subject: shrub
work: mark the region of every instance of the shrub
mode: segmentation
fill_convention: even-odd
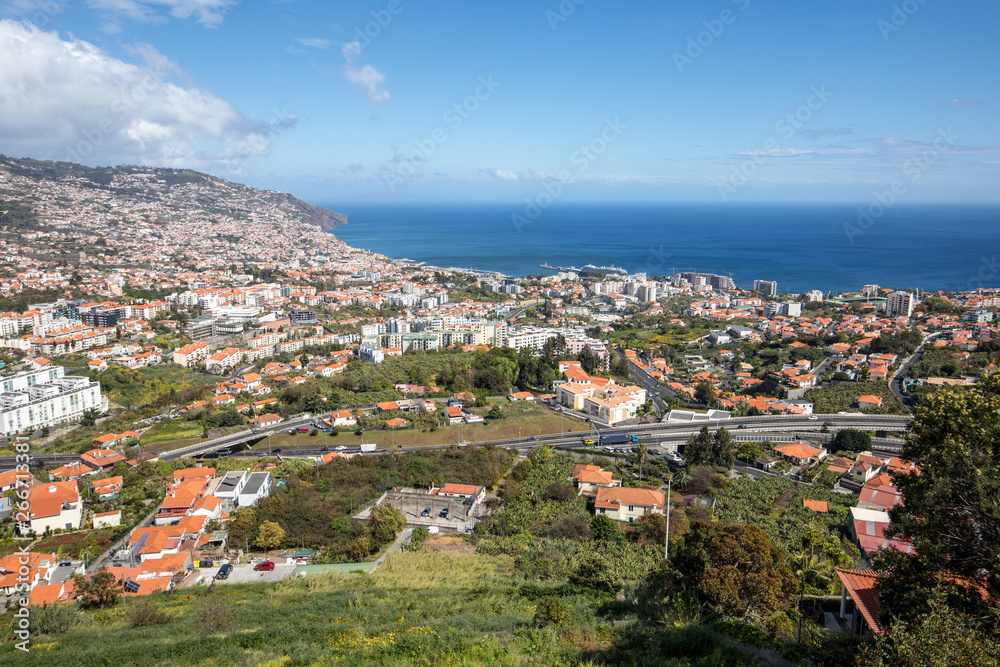
[[[143,598],[136,600],[128,606],[126,615],[127,621],[132,628],[147,627],[166,624],[172,621],[171,616],[167,613],[159,608],[148,599]]]
[[[29,626],[32,636],[45,634],[49,635],[62,634],[67,632],[86,621],[87,617],[79,609],[75,604],[47,604],[45,606],[32,608],[29,618]]]
[[[591,527],[590,522],[587,517],[579,514],[565,516],[553,525],[549,531],[549,536],[553,538],[558,538],[578,540],[583,540],[589,538],[591,534]]]
[[[567,623],[571,617],[571,612],[565,603],[559,598],[550,596],[544,598],[537,604],[533,622],[538,627],[543,628],[549,626],[561,627]]]
[[[217,603],[211,603],[202,608],[199,614],[199,627],[200,631],[203,635],[207,635],[219,633],[226,634],[232,631],[235,626],[235,621],[233,611],[230,607]]]
[[[549,500],[565,501],[573,499],[577,494],[573,487],[567,484],[557,482],[547,485],[543,498]]]

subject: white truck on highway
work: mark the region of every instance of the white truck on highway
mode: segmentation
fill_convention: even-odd
[[[359,452],[366,453],[374,452],[376,449],[376,443],[362,443],[360,446]]]

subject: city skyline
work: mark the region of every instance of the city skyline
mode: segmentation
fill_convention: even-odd
[[[397,0],[356,7],[333,7],[311,2],[237,3],[226,0],[91,0],[80,6],[42,0],[13,0],[0,4],[0,55],[7,64],[0,74],[0,152],[13,156],[74,161],[92,165],[138,164],[197,169],[256,187],[283,190],[313,201],[517,201],[558,184],[563,201],[870,201],[874,193],[895,191],[899,201],[994,202],[1000,143],[991,111],[998,85],[991,71],[999,51],[988,31],[1000,9],[982,1],[956,7],[924,2],[843,3],[827,7],[803,7],[787,1],[762,7],[750,0],[730,0],[710,6],[670,7],[641,2],[624,7],[574,0],[553,3],[425,7]]]

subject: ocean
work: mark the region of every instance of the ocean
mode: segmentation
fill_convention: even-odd
[[[1000,205],[896,205],[882,211],[879,204],[863,206],[844,204],[590,203],[556,204],[525,217],[525,204],[472,203],[358,204],[335,202],[322,205],[348,215],[348,225],[335,227],[333,233],[351,246],[438,266],[499,271],[509,275],[552,274],[538,267],[543,263],[560,266],[611,265],[653,276],[684,270],[730,274],[739,287],[752,288],[754,279],[777,281],[779,293],[858,291],[863,285],[872,283],[895,289],[960,290],[1000,286]]]

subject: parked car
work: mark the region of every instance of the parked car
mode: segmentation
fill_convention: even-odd
[[[307,427],[301,427],[298,429],[298,433],[307,433],[309,432],[309,428]]]
[[[269,571],[274,570],[275,566],[274,562],[268,561],[264,561],[254,566],[254,571]]]
[[[58,566],[63,567],[71,567],[73,562],[69,561],[63,561],[58,563]]]
[[[223,580],[227,579],[233,568],[231,564],[227,563],[222,565],[219,570],[215,576],[215,579],[219,580]]]
[[[447,518],[449,512],[449,508],[445,507],[439,512],[438,516],[441,518]]]
[[[812,415],[807,418],[810,420],[818,420],[818,416],[814,415]]]
[[[429,517],[432,511],[432,507],[426,507],[421,513],[422,518],[423,517]]]

